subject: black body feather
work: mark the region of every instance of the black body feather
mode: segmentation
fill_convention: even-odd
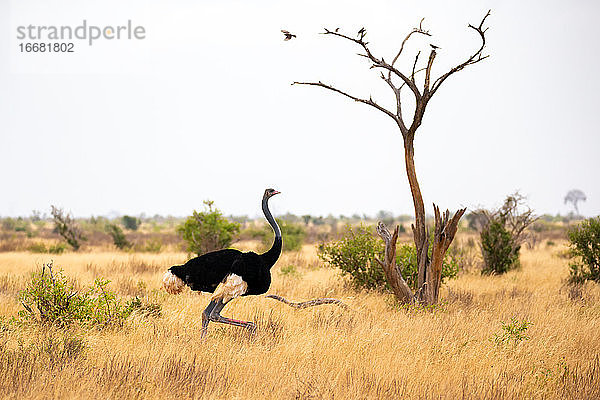
[[[207,253],[189,260],[183,265],[170,267],[171,273],[180,278],[194,291],[213,292],[222,281],[230,274],[235,274],[241,277],[248,285],[248,289],[244,295],[258,295],[267,292],[270,286],[271,280],[270,270],[277,260],[282,250],[282,239],[280,230],[268,209],[268,198],[266,191],[262,204],[264,213],[275,233],[275,240],[270,250],[260,255],[253,252],[243,252],[233,249],[225,249]]]

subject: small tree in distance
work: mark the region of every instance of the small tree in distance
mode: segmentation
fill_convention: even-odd
[[[532,210],[525,205],[525,197],[518,192],[507,196],[503,204],[499,209],[492,211],[482,209],[474,212],[481,224],[480,231],[482,257],[484,262],[483,274],[502,274],[519,266],[519,256],[521,245],[527,238],[526,229],[537,220]]]
[[[415,169],[413,144],[416,132],[421,124],[429,101],[449,76],[487,58],[483,53],[486,43],[484,23],[490,12],[488,11],[478,26],[469,25],[480,37],[481,45],[471,56],[436,79],[432,77],[432,68],[439,47],[432,45],[425,65],[419,66],[420,50],[415,56],[411,71],[407,73],[402,72],[395,66],[402,54],[405,44],[414,35],[431,36],[430,32],[422,28],[422,22],[405,37],[391,63],[373,54],[366,39],[367,32],[365,28],[361,28],[354,37],[342,33],[337,29],[333,30],[325,29],[324,35],[340,38],[357,45],[361,51],[360,55],[370,63],[370,68],[380,72],[380,77],[389,87],[395,95],[395,109],[389,110],[377,103],[371,98],[360,98],[323,82],[295,82],[292,84],[318,86],[374,108],[391,118],[401,133],[404,140],[405,165],[415,210],[415,222],[412,228],[417,253],[418,283],[416,293],[409,287],[396,266],[395,258],[398,226],[392,235],[383,223],[378,224],[377,231],[386,243],[386,252],[382,264],[388,281],[399,301],[407,303],[420,302],[434,305],[438,300],[443,261],[446,253],[455,236],[459,221],[466,209],[459,209],[451,219],[448,210],[443,213],[433,204],[435,220],[431,257],[429,256],[430,236],[425,224],[425,208]],[[402,89],[407,87],[414,97],[414,107],[411,120],[406,118],[406,111],[403,107]]]
[[[141,223],[140,219],[138,218],[127,215],[122,216],[122,222],[124,226],[126,229],[136,231]]]
[[[217,208],[213,209],[214,201],[207,200],[203,202],[205,206],[205,211],[201,212],[194,211],[192,216],[188,217],[184,223],[177,228],[177,232],[187,244],[186,250],[190,253],[195,253],[199,255],[212,251],[222,249],[228,247],[233,241],[234,235],[238,233],[240,229],[240,225],[235,222],[229,222]]]
[[[586,201],[587,199],[584,193],[580,190],[574,189],[575,190],[570,190],[567,194],[564,199],[564,203],[566,204],[571,202],[575,210],[575,215],[580,215],[578,208],[577,203],[581,201]]]
[[[127,249],[132,247],[132,243],[128,241],[122,229],[118,225],[110,223],[105,226],[105,231],[110,235],[113,240],[114,245],[118,248],[122,250]]]
[[[64,238],[71,247],[76,251],[81,247],[81,241],[87,240],[80,228],[76,223],[73,217],[69,214],[65,214],[63,209],[51,205],[51,212],[57,233]]]

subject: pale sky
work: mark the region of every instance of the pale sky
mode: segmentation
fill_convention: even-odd
[[[349,42],[319,34],[326,26],[353,35],[364,25],[374,53],[391,61],[405,35],[425,17],[424,25],[434,37],[411,41],[401,65],[408,70],[419,48],[428,55],[429,42],[441,47],[434,65],[435,77],[464,60],[479,44],[477,35],[466,24],[477,24],[490,8],[487,54],[491,57],[452,76],[432,98],[415,141],[416,167],[428,213],[432,202],[453,211],[460,207],[497,207],[506,195],[520,189],[537,213],[566,214],[571,210],[562,200],[570,189],[581,189],[589,198],[578,206],[584,216],[600,215],[600,149],[599,74],[600,3],[592,0],[552,1],[264,1],[132,0],[128,1],[0,0],[0,216],[30,215],[34,209],[47,213],[52,203],[80,216],[101,215],[112,211],[183,216],[202,208],[202,200],[209,198],[226,214],[259,216],[261,195],[267,186],[283,192],[271,201],[274,213],[351,215],[388,210],[400,215],[414,213],[405,172],[400,132],[387,115],[317,87],[290,86],[291,81],[324,81],[364,98],[370,95],[382,105],[393,106],[393,95]],[[75,53],[20,53],[17,26],[80,26],[83,20],[100,27],[132,24],[145,27],[145,40],[100,40],[91,45],[75,39]],[[281,28],[296,34],[297,38],[284,43]]]

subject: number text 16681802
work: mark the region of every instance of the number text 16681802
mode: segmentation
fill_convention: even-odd
[[[74,43],[58,43],[35,43],[19,43],[20,52],[35,53],[74,53]]]

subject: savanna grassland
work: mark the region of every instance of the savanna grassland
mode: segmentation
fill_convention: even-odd
[[[273,283],[269,292],[297,301],[321,297],[335,297],[347,303],[348,309],[328,304],[299,311],[261,295],[235,299],[224,309],[223,316],[256,321],[258,328],[254,337],[239,328],[211,323],[206,341],[200,341],[201,314],[210,296],[191,292],[188,288],[179,296],[168,295],[159,287],[164,269],[186,261],[187,254],[171,249],[161,253],[122,252],[101,247],[55,255],[15,251],[0,254],[0,399],[92,398],[305,399],[467,398],[484,399],[523,398],[532,399],[600,398],[600,290],[595,283],[574,290],[563,283],[568,274],[568,260],[560,256],[565,243],[552,246],[542,243],[534,249],[522,249],[521,268],[501,276],[483,276],[477,271],[464,272],[442,287],[443,304],[432,309],[398,307],[390,293],[355,291],[336,271],[323,266],[313,245],[304,245],[301,251],[284,253],[273,269]],[[91,284],[97,276],[112,280],[108,288],[124,298],[135,296],[162,306],[160,317],[133,313],[122,327],[84,329],[76,326],[64,330],[36,324],[20,325],[7,322],[23,308],[17,300],[18,292],[26,287],[31,272],[50,259],[81,287]],[[243,249],[256,249],[258,244],[249,240],[234,246]]]

